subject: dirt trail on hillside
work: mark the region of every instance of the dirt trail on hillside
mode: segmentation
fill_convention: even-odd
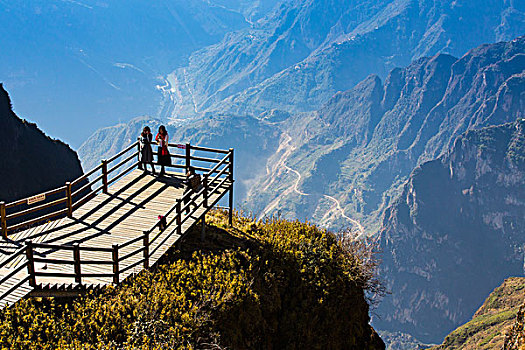
[[[281,198],[285,197],[293,191],[302,196],[307,196],[311,195],[302,191],[298,188],[303,176],[296,170],[287,165],[286,162],[290,155],[296,148],[291,144],[292,138],[288,133],[284,132],[285,141],[281,142],[277,151],[276,154],[282,153],[278,160],[274,164],[271,169],[267,163],[266,169],[268,181],[266,185],[263,186],[262,191],[268,190],[270,186],[274,183],[276,178],[283,173],[283,169],[296,175],[297,175],[297,179],[292,187],[286,189],[266,206],[259,218],[263,217],[268,213],[277,208]],[[334,202],[334,207],[325,213],[323,218],[329,215],[333,210],[338,211],[339,215],[351,223],[353,227],[357,229],[358,233],[358,238],[364,234],[364,228],[358,221],[347,216],[339,201],[331,195],[322,194],[322,196],[327,198]]]

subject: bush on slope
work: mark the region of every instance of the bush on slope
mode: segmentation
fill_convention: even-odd
[[[235,229],[226,227],[227,217],[223,211],[209,214],[206,241],[200,243],[198,229],[188,235],[179,250],[173,250],[152,270],[143,272],[117,288],[110,287],[96,295],[92,294],[69,302],[51,299],[31,299],[23,300],[0,313],[0,343],[2,348],[41,349],[68,348],[97,349],[154,349],[177,348],[290,349],[311,348],[384,349],[384,344],[369,325],[368,306],[364,290],[377,290],[377,285],[372,274],[374,264],[369,258],[369,251],[360,243],[341,244],[334,235],[309,224],[275,219],[257,223],[247,217],[235,216]]]

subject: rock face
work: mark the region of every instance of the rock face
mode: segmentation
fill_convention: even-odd
[[[175,71],[172,75],[173,86],[178,91],[174,96],[174,111],[186,114],[197,114],[216,111],[255,115],[271,109],[281,109],[289,112],[316,110],[336,92],[347,90],[373,72],[384,78],[393,67],[405,66],[419,57],[445,53],[460,57],[468,50],[483,43],[508,40],[524,33],[525,9],[515,1],[493,0],[471,1],[395,0],[336,1],[330,0],[297,0],[285,2],[271,15],[248,28],[226,36],[221,42],[191,55],[188,66]]]
[[[0,161],[0,200],[7,202],[22,198],[65,185],[65,181],[70,181],[82,175],[82,169],[78,158],[75,152],[61,141],[51,139],[38,129],[36,125],[20,119],[13,112],[8,94],[0,83],[0,121],[3,136],[0,140],[0,153],[2,157]]]
[[[392,294],[386,297],[377,310],[380,317],[373,322],[380,329],[402,329],[425,341],[436,342],[457,326],[467,321],[489,292],[507,276],[523,275],[524,270],[525,214],[525,120],[521,119],[515,122],[468,132],[457,139],[451,151],[435,160],[423,164],[414,171],[403,188],[402,194],[386,211],[382,230],[379,237],[382,253],[382,277]]]
[[[523,350],[525,347],[525,302],[519,310],[514,324],[512,328],[508,334],[505,340],[504,346],[504,350]]]
[[[433,57],[420,59],[404,69],[394,69],[384,82],[377,76],[370,76],[350,90],[337,94],[322,108],[313,114],[297,115],[281,125],[284,135],[280,146],[288,151],[278,154],[270,160],[269,168],[276,168],[275,172],[255,187],[248,198],[255,212],[272,213],[277,206],[291,217],[312,217],[317,222],[335,228],[352,224],[345,216],[359,220],[367,232],[378,232],[383,211],[399,193],[404,182],[415,167],[448,151],[457,137],[467,130],[514,121],[525,116],[525,36],[512,41],[480,46],[459,59],[441,54]],[[339,201],[342,210],[333,210],[335,201],[325,196],[331,196]],[[298,190],[284,193],[282,189],[294,187]],[[283,171],[283,164],[298,173]],[[280,205],[270,206],[276,199]],[[269,188],[262,194],[260,188]]]
[[[452,350],[456,349],[469,350],[481,350],[502,349],[507,334],[512,334],[513,327],[516,323],[516,317],[524,300],[525,288],[525,278],[521,277],[507,278],[504,283],[493,291],[483,304],[476,312],[470,321],[455,330],[446,337],[442,345],[435,347],[429,350]],[[520,311],[522,316],[523,311]]]

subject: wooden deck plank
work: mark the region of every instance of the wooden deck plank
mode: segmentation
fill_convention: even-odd
[[[157,215],[164,215],[184,193],[182,182],[184,178],[181,173],[171,173],[162,178],[146,175],[140,170],[134,170],[109,187],[108,194],[100,193],[75,210],[73,218],[62,218],[33,227],[16,233],[13,237],[17,237],[18,241],[4,243],[0,248],[15,249],[26,239],[30,238],[36,243],[40,242],[69,245],[75,242],[81,242],[80,246],[110,248],[114,244],[121,245],[136,237],[142,236],[143,231],[151,229],[158,221]],[[150,234],[150,240],[157,237],[150,247],[149,266],[154,265],[180,238],[177,232],[174,212],[167,217],[170,226],[161,232],[156,229]],[[35,271],[40,272],[75,273],[73,264],[35,263]],[[73,250],[58,250],[38,248],[34,250],[35,256],[42,254],[50,259],[73,261]],[[47,277],[37,276],[37,284],[56,286],[76,286],[75,277]],[[32,289],[27,282],[1,301],[0,307],[15,302],[29,293]],[[81,250],[81,261],[111,261],[111,252],[89,251]],[[196,201],[200,207],[186,220],[181,229],[183,234],[193,226],[207,210],[201,206],[202,196]],[[81,273],[113,273],[113,265],[81,264]],[[113,277],[82,277],[82,286],[113,284]],[[27,269],[23,268],[16,276],[0,286],[0,295],[27,276]],[[141,239],[119,250],[119,254],[121,258],[144,247]],[[118,263],[121,269],[142,261],[144,254],[140,252]],[[4,269],[0,269],[0,278],[25,261],[25,255],[21,255]],[[119,282],[143,270],[143,263],[138,265],[120,274]],[[231,184],[227,183],[207,200],[211,203],[225,194]],[[10,255],[0,253],[0,261],[7,259]],[[183,212],[182,219],[187,215]]]

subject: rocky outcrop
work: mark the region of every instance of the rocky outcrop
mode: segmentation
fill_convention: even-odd
[[[507,278],[504,283],[493,291],[474,315],[470,321],[455,330],[447,336],[441,345],[430,350],[483,350],[502,349],[504,344],[507,333],[512,333],[512,329],[519,311],[524,299],[525,285],[525,278],[521,277]]]
[[[386,211],[382,231],[379,238],[382,255],[382,277],[392,294],[385,298],[378,310],[380,317],[373,322],[380,329],[402,329],[425,341],[435,342],[460,324],[466,322],[490,291],[508,276],[522,275],[524,271],[525,219],[525,134],[525,120],[521,119],[515,122],[468,132],[457,139],[451,151],[435,160],[423,164],[414,171],[404,186],[402,194]]]
[[[2,125],[2,136],[0,140],[0,180],[0,200],[7,202],[22,198],[65,185],[65,181],[70,181],[82,175],[82,169],[76,153],[66,144],[58,140],[54,140],[47,136],[33,124],[19,118],[13,113],[9,96],[0,83],[0,125]]]
[[[525,302],[519,310],[514,324],[512,328],[507,335],[504,345],[504,350],[523,350],[525,347]]]

